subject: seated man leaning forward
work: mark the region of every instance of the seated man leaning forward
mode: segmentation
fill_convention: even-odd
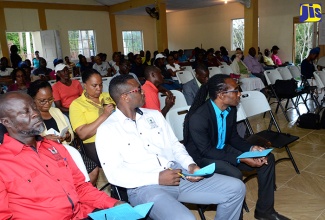
[[[105,192],[101,192],[92,186],[90,182],[85,182],[85,177],[78,168],[68,152],[63,145],[40,137],[45,127],[39,111],[37,109],[31,97],[26,94],[15,92],[11,92],[0,96],[0,121],[6,128],[9,132],[4,137],[0,150],[0,219],[45,219],[49,220],[68,219],[83,219],[96,208],[103,209],[111,207],[120,203],[119,201],[109,197]]]
[[[241,170],[248,171],[256,169],[258,178],[258,198],[255,211],[255,218],[261,220],[286,220],[289,219],[277,213],[274,209],[275,163],[273,153],[264,158],[253,158],[237,159],[238,156],[244,152],[250,151],[263,150],[261,146],[253,146],[238,135],[236,127],[237,112],[236,107],[239,103],[241,94],[237,83],[229,75],[217,74],[209,79],[206,85],[202,85],[191,108],[186,116],[184,126],[184,141],[186,148],[197,164],[203,166],[213,163],[216,165],[216,173],[222,174],[242,179],[242,175]],[[206,100],[208,94],[210,98]]]
[[[180,202],[199,204],[219,204],[215,219],[224,220],[238,220],[244,196],[246,191],[242,181],[231,177],[215,174],[207,178],[199,177],[189,177],[182,179],[179,173],[186,172],[192,173],[200,168],[196,165],[183,146],[177,139],[161,113],[156,110],[138,108],[144,105],[144,93],[139,84],[131,75],[122,75],[112,79],[110,83],[109,91],[117,106],[116,111],[97,129],[96,147],[102,167],[109,182],[115,185],[127,188],[128,197],[131,204],[136,205],[148,202],[155,202],[149,214],[152,219],[194,220],[195,216]]]

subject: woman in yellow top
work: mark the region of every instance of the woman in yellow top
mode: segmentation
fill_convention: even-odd
[[[69,111],[69,115],[72,127],[79,137],[83,142],[86,155],[88,157],[97,164],[97,166],[101,167],[100,162],[98,158],[96,149],[95,144],[95,138],[97,129],[103,121],[104,122],[114,111],[115,102],[111,98],[108,93],[102,91],[103,86],[102,81],[102,76],[95,70],[91,69],[83,72],[82,76],[82,80],[84,87],[84,91],[82,95],[71,103]]]

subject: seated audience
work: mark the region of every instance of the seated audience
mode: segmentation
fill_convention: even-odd
[[[199,204],[218,204],[215,220],[238,220],[242,206],[243,199],[245,195],[245,186],[243,182],[234,178],[216,174],[209,177],[191,177],[181,178],[180,173],[192,173],[200,169],[186,151],[184,147],[178,140],[162,115],[157,111],[139,108],[144,104],[145,98],[140,85],[132,76],[122,75],[111,80],[109,91],[117,105],[116,111],[98,129],[96,140],[96,146],[104,172],[109,182],[127,189],[129,202],[134,206],[148,202],[155,202],[149,213],[149,217],[156,220],[169,219],[196,220],[195,215],[180,202]],[[111,144],[106,144],[108,139]]]
[[[51,71],[49,75],[51,81],[52,80],[56,80],[58,79],[59,81],[59,78],[56,73],[55,70],[55,69]],[[61,64],[59,63],[63,64],[63,60],[61,59],[57,59],[56,57],[53,62],[54,68],[59,64]]]
[[[215,57],[213,52],[212,50],[208,50],[207,53],[207,58],[206,62],[205,62],[208,67],[217,67],[221,65],[222,65],[219,60]]]
[[[45,128],[41,135],[46,138],[50,140],[65,144],[71,143],[74,138],[74,134],[69,121],[67,121],[60,109],[51,106],[54,100],[51,85],[47,81],[41,80],[37,80],[32,83],[28,90],[28,94],[32,97],[35,103],[37,108],[40,112],[45,125]],[[81,156],[86,166],[87,174],[89,175],[90,181],[94,186],[96,184],[99,172],[99,169],[96,164],[84,155]],[[69,128],[64,137],[60,137],[59,135],[62,130],[67,127]],[[47,131],[51,128],[60,133],[56,134],[58,135],[52,134],[47,134]]]
[[[226,62],[229,66],[231,63],[231,61],[228,55],[228,50],[223,46],[220,47],[220,51],[223,61]]]
[[[225,62],[222,57],[221,54],[222,53],[218,50],[219,51],[215,51],[215,56],[217,60],[221,63],[221,62]]]
[[[264,52],[263,60],[265,65],[264,69],[266,67],[272,68],[276,67],[276,66],[273,61],[271,57],[270,58],[270,53],[269,49],[265,49]]]
[[[121,75],[129,75],[133,76],[134,80],[135,78],[136,80],[140,85],[140,81],[139,81],[137,76],[134,73],[130,72],[131,66],[130,62],[127,60],[123,59],[120,63],[119,67],[119,71],[112,77],[115,77]]]
[[[314,66],[314,62],[318,57],[320,52],[320,48],[318,47],[314,47],[316,48],[311,49],[307,58],[304,59],[301,64],[301,73],[305,80],[306,79],[310,79],[314,77],[313,74],[314,71],[316,71],[315,64]]]
[[[39,111],[37,109],[31,97],[26,94],[11,92],[0,96],[0,121],[6,128],[8,132],[4,137],[0,150],[0,159],[1,163],[0,176],[1,196],[0,219],[83,219],[96,208],[105,209],[122,203],[110,197],[104,192],[101,192],[89,183],[85,181],[85,177],[78,168],[68,152],[64,146],[56,142],[46,139],[44,139],[39,136],[43,131],[45,127]]]
[[[10,76],[11,73],[13,69],[9,66],[9,62],[7,58],[6,57],[2,57],[0,60],[0,76]]]
[[[134,57],[134,63],[133,63],[131,68],[131,72],[135,74],[141,82],[144,82],[145,81],[144,74],[145,65],[143,64],[142,63],[141,56],[138,54],[137,53]]]
[[[47,68],[47,63],[45,59],[40,57],[39,60],[39,67],[33,71],[31,77],[31,81],[34,81],[38,79],[46,80],[50,80],[49,75],[53,69]]]
[[[85,89],[81,96],[73,101],[70,106],[69,112],[71,124],[73,129],[77,134],[79,138],[83,141],[84,149],[87,157],[89,158],[97,164],[97,166],[101,167],[96,150],[95,146],[95,142],[96,132],[100,124],[104,121],[111,115],[114,110],[114,103],[108,93],[102,91],[103,86],[102,83],[102,78],[100,74],[95,70],[90,69],[86,71],[82,74],[82,81]]]
[[[171,55],[170,54],[167,58],[167,63],[166,68],[169,73],[172,77],[176,77],[176,73],[177,71],[181,71],[183,69],[180,67],[181,66],[177,64],[173,61],[175,61],[173,56]]]
[[[196,164],[203,167],[212,163],[216,165],[216,173],[234,177],[242,181],[242,170],[249,171],[256,170],[258,178],[258,198],[254,218],[261,220],[287,220],[287,218],[277,213],[274,209],[275,171],[275,160],[273,154],[269,154],[265,157],[259,158],[251,158],[237,159],[238,156],[247,151],[260,151],[265,149],[263,147],[252,145],[238,135],[236,123],[237,111],[236,107],[239,103],[241,94],[237,83],[230,76],[222,74],[217,74],[209,79],[207,86],[202,86],[199,91],[193,104],[186,116],[184,126],[184,143],[188,152],[193,158]],[[208,94],[210,98],[206,100]]]
[[[109,64],[105,61],[103,62],[100,57],[100,55],[99,57],[98,55],[94,57],[95,64],[94,64],[92,68],[96,70],[100,73],[102,77],[111,76],[111,68]]]
[[[77,67],[76,69],[76,64],[73,62],[71,62],[68,56],[65,56],[64,60],[66,65],[67,65],[69,71],[70,77],[73,77],[79,74],[76,73]]]
[[[145,59],[143,64],[146,66],[152,65],[151,64],[151,52],[148,50],[147,50],[145,55]]]
[[[87,61],[86,57],[82,55],[81,57],[80,55],[79,64],[80,65],[79,70],[80,74],[82,75],[84,71],[92,69],[93,65],[92,63]]]
[[[236,48],[235,52],[236,53],[231,56],[231,61],[233,61],[235,59],[238,52],[244,52],[240,49],[242,48]],[[243,61],[244,60],[244,56],[243,54],[241,60]]]
[[[12,79],[14,83],[8,86],[8,92],[15,91],[24,92],[22,93],[27,93],[27,90],[30,84],[26,79],[27,77],[25,70],[21,68],[15,68],[11,74]]]
[[[18,67],[18,65],[22,60],[22,59],[18,53],[18,47],[16,45],[12,45],[10,48],[10,59],[12,67],[13,69],[14,67],[14,69]]]
[[[265,88],[264,84],[261,79],[252,75],[245,64],[242,60],[243,52],[241,51],[237,51],[236,54],[236,58],[235,58],[230,66],[235,74],[240,74],[240,78],[239,80],[241,84],[241,87],[242,91],[247,91],[258,90],[258,91],[262,90],[263,94],[265,92],[264,89]]]
[[[188,106],[192,105],[192,104],[197,93],[202,84],[204,84],[208,81],[209,77],[209,72],[208,68],[204,65],[198,65],[196,69],[195,70],[195,78],[191,80],[183,85],[183,93],[185,97]]]
[[[35,51],[35,56],[32,61],[33,61],[33,65],[34,69],[40,68],[39,67],[39,63],[40,65],[39,61],[40,61],[39,51]]]
[[[109,63],[112,68],[112,75],[115,75],[118,70],[119,70],[119,66],[120,60],[121,58],[119,53],[118,52],[114,52],[112,56],[112,60],[110,61],[109,62]],[[142,64],[142,59],[141,62]]]
[[[255,76],[261,79],[264,84],[264,85],[268,85],[267,84],[264,74],[264,69],[261,63],[258,62],[256,55],[256,49],[253,47],[252,46],[249,50],[249,55],[246,56],[244,60],[244,62],[246,65],[249,71]]]
[[[164,83],[161,85],[164,87],[168,90],[181,90],[181,86],[179,84],[177,80],[173,80],[172,77],[171,73],[167,70],[165,63],[165,56],[162,54],[157,54],[156,59],[154,63],[155,66],[160,69],[162,76],[163,74]]]
[[[278,54],[278,50],[280,49],[278,46],[274,45],[271,49],[272,54],[271,57],[271,58],[276,66],[285,66],[289,63],[285,62],[287,63],[282,63],[281,59],[280,58],[277,54]]]
[[[165,107],[162,109],[160,109],[160,103],[158,95],[159,89],[159,85],[163,84],[163,77],[161,73],[160,69],[154,66],[147,66],[145,70],[145,75],[146,81],[144,85],[143,84],[142,89],[145,93],[145,103],[142,108],[154,109],[159,111],[165,116],[175,103],[175,96],[171,93],[167,93],[166,91]]]
[[[24,70],[26,74],[26,82],[30,83],[31,81],[31,72],[32,70],[28,63],[28,61],[31,62],[28,60],[26,58],[26,60],[19,63],[18,67]]]
[[[197,69],[195,68],[199,65],[206,65],[206,61],[205,52],[203,49],[197,49],[199,50],[195,50],[195,60],[192,64],[191,62],[192,65],[192,68],[195,69]]]
[[[53,85],[53,93],[55,106],[61,110],[68,118],[69,116],[69,108],[71,103],[83,93],[83,89],[79,81],[77,80],[71,80],[67,65],[60,63],[62,64],[58,64],[55,68],[55,71],[58,77],[59,77],[59,81]]]
[[[181,48],[178,52],[178,58],[179,62],[187,62],[189,60],[187,56],[185,55],[183,50]]]
[[[154,51],[153,58],[151,60],[151,65],[154,65],[154,62],[158,53],[158,51]]]

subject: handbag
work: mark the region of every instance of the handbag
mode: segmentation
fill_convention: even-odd
[[[298,118],[296,123],[298,127],[308,129],[320,129],[321,127],[320,115],[319,114],[311,113],[306,113],[304,114],[303,114]]]

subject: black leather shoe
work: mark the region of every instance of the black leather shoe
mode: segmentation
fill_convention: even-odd
[[[256,218],[254,219],[261,220],[290,220],[290,219],[276,212],[275,212],[271,214],[264,214],[258,213],[255,211],[254,217]]]

